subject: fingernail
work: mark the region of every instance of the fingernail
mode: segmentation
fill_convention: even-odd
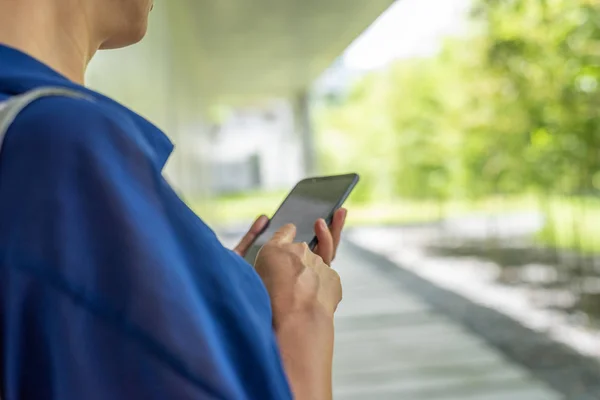
[[[319,224],[322,229],[328,229],[327,224],[324,219],[319,219]]]

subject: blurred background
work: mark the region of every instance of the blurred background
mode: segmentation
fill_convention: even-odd
[[[234,241],[259,213],[272,214],[292,186],[305,176],[357,172],[363,179],[349,201],[349,229],[336,267],[347,276],[347,302],[340,317],[341,337],[337,352],[336,398],[389,399],[598,399],[597,361],[600,354],[600,3],[594,0],[269,0],[173,0],[156,3],[148,37],[137,47],[100,54],[89,69],[88,83],[94,88],[116,98],[163,128],[177,146],[165,173],[187,203],[227,241]],[[522,344],[543,341],[547,347],[531,347],[524,356]],[[494,334],[499,328],[505,332],[503,343]],[[451,309],[452,301],[466,301]],[[501,324],[498,315],[509,318]]]

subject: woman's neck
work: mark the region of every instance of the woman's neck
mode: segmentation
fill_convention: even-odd
[[[90,37],[89,21],[86,17],[87,13],[82,9],[81,2],[75,1],[65,1],[61,2],[30,0],[0,0],[0,43],[18,49],[42,62],[74,82],[84,84],[85,71],[89,62],[99,47]]]

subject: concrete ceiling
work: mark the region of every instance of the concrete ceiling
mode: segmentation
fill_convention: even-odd
[[[178,26],[189,25],[185,33],[186,37],[175,38],[179,52],[194,53],[193,72],[199,77],[198,86],[203,98],[212,102],[233,102],[275,96],[292,96],[304,90],[386,9],[392,4],[394,0],[169,0],[169,8],[177,8],[178,12],[172,13],[171,21],[176,31]]]

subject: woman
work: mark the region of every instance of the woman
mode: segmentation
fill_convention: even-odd
[[[234,252],[223,248],[211,230],[184,205],[160,174],[173,146],[162,132],[132,111],[84,87],[85,68],[97,50],[128,46],[144,38],[151,0],[0,0],[0,102],[43,87],[62,88],[83,96],[48,96],[35,101],[21,112],[8,129],[0,154],[0,327],[2,395],[3,400],[30,399],[68,400],[123,399],[330,399],[333,338],[333,314],[342,296],[338,275],[327,266],[333,259],[345,218],[345,209],[337,212],[330,232],[321,220],[315,226],[320,245],[316,255],[303,244],[294,244],[294,226],[283,227],[261,251],[254,270],[240,257],[267,221],[264,217],[258,220]]]

